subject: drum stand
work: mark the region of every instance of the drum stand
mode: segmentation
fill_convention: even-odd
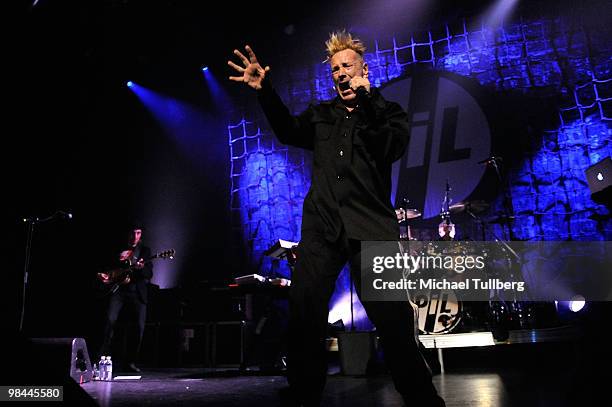
[[[489,309],[491,319],[502,328],[509,316],[512,315],[513,319],[517,322],[519,328],[526,328],[529,324],[528,316],[531,317],[531,307],[527,306],[519,299],[513,290],[512,298],[502,299],[498,290],[493,290],[490,292]],[[487,223],[480,217],[468,208],[466,211],[469,215],[479,226],[481,231],[482,241],[486,241],[487,232],[493,236],[493,240],[501,247],[501,252],[506,255],[507,267],[509,271],[510,281],[515,281],[516,276],[520,273],[520,269],[521,259],[518,253],[503,239],[499,237],[495,231],[491,230],[487,230]],[[500,337],[504,336],[504,332],[500,332]]]
[[[405,231],[403,232],[400,231],[400,240],[405,240],[409,241],[414,240],[411,233],[411,228],[407,221],[405,221],[405,227],[404,225]]]
[[[397,220],[400,224],[400,233],[399,240],[409,240],[407,241],[415,240],[412,235],[410,226],[408,222],[410,220],[421,216],[420,211],[410,208],[408,204],[409,204],[410,200],[406,198],[403,198],[403,206],[399,208],[401,214],[402,218]],[[401,230],[401,223],[404,222],[404,226],[405,230],[403,233]]]

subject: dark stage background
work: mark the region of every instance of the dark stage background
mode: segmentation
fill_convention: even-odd
[[[134,218],[145,222],[145,241],[156,251],[172,247],[178,251],[175,261],[156,263],[154,283],[163,289],[178,288],[196,295],[210,283],[224,284],[237,275],[270,271],[260,252],[277,238],[299,239],[299,209],[309,181],[308,156],[294,150],[283,164],[298,172],[299,184],[287,210],[275,205],[276,194],[259,201],[241,193],[251,189],[233,174],[261,168],[260,164],[232,162],[235,134],[231,128],[244,119],[254,124],[243,132],[251,138],[261,126],[263,153],[274,152],[264,140],[271,137],[258,109],[253,92],[227,81],[230,71],[226,63],[233,49],[250,43],[262,61],[272,67],[272,77],[292,109],[299,111],[309,102],[330,94],[325,82],[314,81],[325,76],[323,44],[329,32],[344,27],[362,37],[371,53],[377,48],[396,51],[399,44],[419,42],[433,32],[451,40],[444,26],[464,33],[478,30],[478,20],[494,2],[386,2],[299,2],[273,5],[227,2],[144,1],[63,2],[47,0],[22,8],[9,60],[14,73],[8,80],[16,91],[7,102],[18,109],[6,121],[16,125],[5,133],[7,161],[15,162],[5,170],[9,245],[7,321],[12,330],[17,328],[25,245],[24,217],[49,215],[60,209],[74,213],[71,221],[60,219],[36,226],[34,238],[25,327],[29,336],[96,336],[100,306],[91,287],[94,274],[110,262],[123,238],[121,228]],[[527,27],[527,37],[539,38],[533,26],[558,24],[558,31],[548,32],[539,49],[526,47],[527,39],[512,46],[484,46],[494,57],[456,55],[444,50],[435,56],[395,54],[398,64],[381,63],[375,73],[379,86],[417,70],[420,61],[430,58],[429,68],[461,75],[482,85],[486,94],[497,95],[495,113],[504,117],[495,147],[506,154],[514,172],[514,209],[523,215],[515,231],[522,239],[609,239],[610,224],[589,218],[603,209],[588,200],[585,183],[566,189],[553,175],[567,170],[558,164],[545,179],[531,175],[547,172],[532,165],[542,153],[539,146],[557,153],[583,147],[579,161],[568,161],[577,178],[596,156],[609,155],[610,77],[609,7],[605,1],[541,1],[517,2],[509,25]],[[583,134],[586,140],[569,145],[559,135]],[[205,316],[212,305],[202,301],[191,314]],[[499,207],[499,190],[481,194]],[[139,88],[129,89],[126,81],[134,81]],[[275,164],[265,163],[265,171],[273,171]],[[286,220],[272,218],[280,212]],[[265,206],[268,216],[257,211]]]

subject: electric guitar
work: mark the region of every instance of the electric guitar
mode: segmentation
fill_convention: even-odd
[[[129,257],[128,259],[121,261],[119,267],[103,272],[97,273],[98,279],[103,283],[100,288],[101,296],[105,296],[115,293],[120,287],[122,285],[128,284],[131,280],[131,276],[135,269],[137,270],[136,265],[139,263],[133,263]],[[175,249],[170,249],[155,254],[146,259],[143,259],[144,264],[149,263],[156,259],[173,259],[175,255]]]

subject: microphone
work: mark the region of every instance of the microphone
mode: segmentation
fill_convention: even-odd
[[[365,86],[361,86],[354,90],[354,91],[358,97],[365,97],[369,96],[369,92],[366,90]],[[351,81],[346,81],[338,84],[339,89],[342,91],[348,90],[351,86]]]
[[[72,213],[64,211],[58,210],[53,214],[45,218],[32,217],[24,218],[23,217],[23,222],[25,223],[38,224],[44,223],[55,219],[72,219],[73,217]]]
[[[376,113],[372,105],[370,98],[370,93],[365,86],[360,86],[355,90],[357,103],[362,106],[362,108],[369,120],[376,121]]]
[[[500,157],[494,156],[492,156],[478,162],[478,164],[490,164],[499,162],[503,162],[503,159]]]
[[[366,98],[369,96],[369,92],[366,90],[365,86],[359,86],[355,91],[355,92],[357,95],[357,97],[361,99]]]

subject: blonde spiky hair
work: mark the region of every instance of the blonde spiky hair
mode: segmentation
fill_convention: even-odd
[[[349,33],[344,30],[340,30],[329,34],[331,35],[325,43],[327,54],[326,62],[330,60],[336,53],[347,49],[351,49],[357,53],[363,58],[366,48],[364,44],[356,37],[354,37]]]

